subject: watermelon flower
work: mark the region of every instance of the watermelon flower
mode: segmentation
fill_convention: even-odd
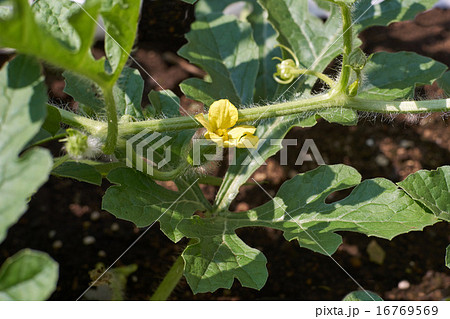
[[[221,147],[256,148],[258,144],[259,138],[254,135],[256,129],[254,126],[246,125],[235,126],[239,117],[237,108],[227,99],[223,99],[216,101],[210,106],[207,119],[203,114],[197,114],[195,117],[198,122],[208,130],[204,135],[206,139],[210,139]]]

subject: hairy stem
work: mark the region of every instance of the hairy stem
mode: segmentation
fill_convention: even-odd
[[[335,89],[338,93],[339,92],[345,93],[347,88],[350,77],[351,69],[349,65],[349,55],[351,54],[353,46],[353,35],[351,13],[350,8],[346,4],[340,3],[339,6],[340,6],[343,24],[342,26],[343,34],[343,45],[342,64],[342,68],[338,84]]]
[[[181,254],[176,260],[154,293],[149,300],[154,301],[164,301],[168,299],[174,289],[177,285],[179,281],[182,277],[184,268],[184,261]]]
[[[104,154],[112,154],[114,151],[116,146],[118,135],[118,120],[112,87],[113,86],[109,86],[102,89],[106,107],[107,122],[108,124],[106,141],[103,150]]]
[[[329,95],[331,94],[325,94],[307,99],[291,101],[251,108],[239,110],[239,118],[238,122],[250,122],[262,119],[302,113],[309,111],[315,111],[338,107],[348,108],[358,111],[365,111],[381,113],[416,113],[439,112],[446,112],[450,111],[450,99],[417,101],[390,101],[363,99],[356,97],[352,98],[341,94]],[[118,130],[121,137],[138,133],[145,129],[157,132],[175,131],[203,127],[193,117],[185,116],[171,118],[118,124]],[[59,109],[62,118],[62,122],[84,130],[94,135],[101,137],[106,135],[107,131],[107,127],[106,123],[89,119],[65,110]]]

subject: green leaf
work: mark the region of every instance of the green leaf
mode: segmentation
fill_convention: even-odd
[[[279,62],[272,58],[281,56],[281,51],[279,47],[276,47],[277,43],[277,34],[268,20],[268,15],[256,1],[250,1],[253,5],[253,10],[247,19],[251,23],[253,30],[253,37],[259,49],[259,68],[255,86],[254,99],[255,103],[266,101],[271,101],[278,97],[276,95],[279,84],[273,80],[273,75],[276,71],[276,64]]]
[[[213,291],[220,287],[229,287],[231,278],[237,278],[243,282],[240,265],[230,262],[236,260],[238,256],[252,267],[253,281],[258,284],[264,281],[264,267],[262,256],[254,263],[247,261],[253,258],[256,253],[236,239],[235,230],[244,227],[268,227],[282,230],[287,241],[296,239],[301,246],[323,254],[332,254],[343,241],[336,231],[353,231],[372,236],[390,239],[400,234],[415,230],[420,230],[439,221],[435,216],[426,211],[393,183],[381,178],[367,180],[361,183],[361,175],[354,169],[344,165],[323,166],[316,169],[296,176],[282,185],[275,198],[261,206],[246,212],[221,212],[213,217],[200,218],[196,216],[183,219],[178,226],[182,233],[191,238],[197,238],[200,242],[189,248],[183,256],[187,255],[185,274],[194,292],[205,291]],[[328,204],[324,201],[331,193],[357,185],[348,197],[336,202]],[[250,259],[243,259],[242,254],[248,254]],[[234,243],[230,249],[228,245],[232,239]],[[246,285],[250,285],[250,280],[245,280]],[[254,284],[250,287],[260,287]],[[187,266],[193,261],[194,265]]]
[[[182,1],[189,4],[193,4],[198,0],[180,0]]]
[[[103,0],[101,3],[101,15],[103,19],[106,31],[105,40],[105,49],[107,58],[113,73],[121,73],[122,69],[129,57],[136,35],[140,9],[141,0]]]
[[[185,81],[181,84],[181,89],[188,97],[202,102],[208,106],[216,100],[224,98],[229,99],[234,105],[251,104],[258,68],[258,48],[252,37],[252,30],[249,23],[240,21],[233,16],[225,16],[217,13],[213,13],[202,17],[191,25],[191,30],[186,36],[188,43],[180,49],[178,54],[204,69],[210,76],[212,82],[192,78]]]
[[[432,8],[436,4],[437,0],[391,0],[383,1],[380,3],[372,5],[373,0],[359,0],[356,4],[353,14],[355,25],[358,33],[370,26],[378,25],[385,26],[393,22],[411,20],[419,13]]]
[[[437,82],[440,88],[442,88],[447,96],[450,96],[450,71],[446,71],[437,81]]]
[[[45,119],[47,95],[43,79],[40,74],[40,66],[37,61],[29,57],[19,55],[0,71],[0,203],[0,242],[4,240],[8,228],[15,223],[26,210],[28,198],[46,181],[53,163],[50,153],[46,150],[38,148],[31,149],[18,157],[23,148],[39,130]]]
[[[448,247],[447,245],[446,252],[446,258],[445,262],[447,267],[450,268],[450,244]]]
[[[191,233],[192,236],[199,236],[201,239],[199,243],[192,244],[187,247],[182,254],[185,264],[184,274],[189,285],[194,293],[212,292],[220,288],[230,289],[236,277],[243,287],[247,287],[259,290],[264,286],[268,276],[266,265],[267,261],[265,257],[261,252],[246,245],[233,231],[228,232],[226,228],[226,224],[217,225],[218,227],[222,226],[222,229],[216,229],[211,236],[208,236],[209,228],[207,224],[203,224],[198,220],[196,235]],[[217,231],[221,231],[222,235],[218,236],[214,234]]]
[[[6,260],[0,269],[0,300],[5,301],[42,301],[48,299],[56,288],[58,277],[58,264],[49,256],[45,253],[26,249],[19,252]]]
[[[444,64],[437,62],[430,58],[422,56],[412,52],[400,52],[396,53],[378,52],[373,55],[363,70],[364,78],[363,84],[358,91],[358,97],[372,99],[384,100],[401,99],[410,99],[414,97],[414,89],[417,84],[431,84],[443,74],[447,68]]]
[[[42,127],[44,129],[51,134],[51,136],[57,135],[56,134],[61,128],[60,124],[61,120],[61,116],[59,111],[54,107],[50,105],[47,105],[47,115],[43,124]]]
[[[277,61],[272,57],[281,57],[281,51],[277,46],[276,36],[278,36],[268,20],[268,15],[257,2],[256,0],[247,0],[246,2],[251,5],[252,9],[251,13],[246,19],[250,23],[253,30],[253,37],[259,49],[259,66],[258,73],[255,85],[254,100],[257,103],[261,101],[269,101],[274,98],[278,85],[274,80],[272,75],[276,70]],[[201,15],[206,15],[212,13],[221,13],[231,4],[237,2],[234,0],[225,0],[221,1],[209,0],[204,0],[197,3],[195,12],[197,18]]]
[[[104,59],[94,60],[90,50],[97,24],[94,19],[98,16],[100,5],[100,0],[87,0],[83,5],[83,10],[75,3],[69,0],[56,1],[48,0],[40,0],[38,5],[33,6],[33,12],[27,0],[14,0],[13,5],[13,11],[11,17],[6,19],[0,19],[0,46],[14,48],[23,53],[36,56],[45,60],[52,64],[84,75],[100,83],[108,83],[112,78],[104,72]]]
[[[118,115],[130,115],[136,118],[140,119],[144,118],[142,113],[141,104],[144,82],[137,69],[125,67],[118,79],[113,88],[113,93],[117,108]],[[82,104],[81,110],[91,115],[90,113],[99,114],[103,113],[105,108],[105,103],[101,94],[101,90],[96,83],[87,78],[78,75],[71,72],[65,71],[63,74],[66,83],[64,91],[75,99],[74,100]]]
[[[342,49],[342,39],[341,20],[338,7],[334,5],[331,8],[331,12],[330,16],[325,23],[317,17],[309,13],[308,6],[308,1],[304,0],[257,0],[269,14],[268,19],[278,33],[278,42],[291,49],[299,59],[301,66],[307,69],[322,72],[332,60],[340,54]],[[317,79],[314,77],[310,77],[302,76],[295,86],[300,87],[304,82],[310,90]],[[355,44],[359,43],[357,39]]]
[[[383,301],[383,299],[379,296],[373,292],[365,290],[357,290],[359,291],[354,291],[346,295],[343,299],[343,301]]]
[[[85,182],[100,186],[102,182],[102,175],[97,171],[95,167],[84,163],[80,163],[73,161],[67,161],[58,166],[52,170],[51,174],[55,176],[72,178],[82,182]]]
[[[136,69],[125,67],[122,72],[120,76],[113,89],[114,98],[116,103],[118,115],[130,115],[138,119],[144,119],[141,107],[141,103],[144,87],[144,82],[138,70]]]
[[[64,92],[68,94],[74,98],[74,100],[84,105],[90,109],[95,113],[99,113],[103,112],[104,106],[104,102],[101,98],[101,91],[99,87],[92,81],[87,78],[78,75],[72,72],[66,71],[62,73],[65,80],[65,85]]]
[[[108,176],[109,181],[117,185],[109,188],[106,192],[103,198],[102,208],[108,211],[117,217],[126,220],[131,221],[139,227],[144,227],[159,221],[161,230],[174,242],[178,242],[184,235],[178,230],[178,224],[182,219],[190,216],[196,211],[206,210],[197,192],[192,189],[199,187],[195,184],[185,192],[179,192],[171,191],[157,184],[147,175],[133,169],[127,168],[119,168],[110,172]]]
[[[180,116],[180,111],[179,113],[180,105],[180,100],[171,90],[157,91],[152,90],[149,94],[149,99],[155,112],[155,116],[173,117]]]
[[[434,213],[436,217],[449,221],[450,221],[450,166],[443,166],[435,170],[421,170],[408,176],[404,181],[398,183],[398,185],[414,199],[424,205]]]

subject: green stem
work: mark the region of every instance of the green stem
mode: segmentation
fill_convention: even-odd
[[[103,150],[104,154],[112,154],[114,151],[116,146],[118,135],[118,120],[112,87],[112,86],[102,88],[102,90],[105,101],[107,120],[108,124],[106,141]]]
[[[29,146],[29,148],[32,147],[38,146],[54,140],[58,140],[63,138],[66,137],[66,133],[62,133],[60,134],[43,139],[36,142]]]
[[[351,71],[349,64],[349,55],[351,54],[353,47],[353,35],[351,13],[350,8],[346,4],[340,3],[341,12],[343,24],[342,26],[343,34],[343,47],[342,64],[342,68],[338,84],[335,89],[336,93],[337,92],[345,93],[347,88],[350,77]]]
[[[332,87],[335,85],[335,81],[330,78],[326,75],[320,72],[315,71],[311,70],[303,69],[299,69],[292,72],[293,73],[300,75],[305,74],[315,76],[320,79],[324,82],[329,86]]]
[[[78,115],[72,112],[63,109],[57,108],[60,113],[62,122],[71,126],[85,131],[95,136],[99,136],[103,135],[107,128],[107,124],[103,122],[90,119],[83,116]]]
[[[357,97],[352,98],[341,94],[330,95],[329,93],[311,98],[280,103],[245,109],[239,110],[239,123],[256,121],[256,120],[295,114],[311,111],[327,109],[333,107],[342,107],[352,109],[358,111],[366,111],[382,113],[416,113],[439,112],[446,112],[450,111],[450,99],[417,101],[389,101],[362,99]],[[202,126],[193,117],[185,116],[171,118],[119,124],[118,129],[121,137],[138,133],[145,129],[156,132],[173,131],[198,128]],[[63,122],[72,126],[82,129],[94,135],[101,137],[106,135],[106,123],[89,119],[75,114],[71,112],[59,109]]]
[[[184,261],[181,255],[180,255],[170,269],[150,299],[152,301],[164,301],[168,299],[174,289],[177,285],[179,281],[182,277],[184,268]]]

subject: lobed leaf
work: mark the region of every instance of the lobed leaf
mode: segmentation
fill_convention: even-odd
[[[276,47],[277,43],[276,39],[277,35],[275,31],[269,22],[267,12],[263,10],[256,0],[245,0],[251,7],[251,12],[245,19],[250,23],[253,30],[253,37],[259,49],[259,67],[255,85],[254,96],[254,101],[257,103],[263,101],[269,101],[275,98],[278,86],[277,82],[275,82],[272,75],[276,70],[277,61],[272,58],[281,56],[281,50]],[[202,15],[206,15],[212,13],[221,13],[231,4],[236,3],[236,0],[213,1],[215,0],[205,0],[197,3],[195,11],[197,18]]]
[[[242,286],[260,290],[264,286],[268,276],[267,270],[265,266],[267,261],[264,255],[259,251],[246,245],[234,232],[228,233],[226,229],[226,224],[221,224],[224,228],[221,236],[213,235],[208,237],[208,224],[202,224],[201,219],[197,225],[196,234],[202,238],[200,242],[188,245],[182,254],[185,264],[184,274],[189,285],[194,293],[212,292],[219,288],[223,288],[230,289],[235,278],[239,280]]]
[[[399,52],[395,53],[379,52],[373,55],[363,70],[364,80],[363,84],[358,91],[358,97],[371,99],[370,98],[381,100],[406,99],[412,99],[414,96],[414,89],[417,84],[431,84],[443,74],[447,68],[444,64],[438,62],[430,58],[422,56],[412,52]]]
[[[202,67],[208,74],[211,80],[189,79],[184,81],[181,85],[181,89],[188,97],[202,102],[206,105],[210,105],[216,100],[226,98],[236,105],[251,104],[256,77],[258,70],[258,48],[252,37],[252,30],[249,23],[240,21],[233,16],[227,16],[217,13],[213,13],[202,17],[191,25],[191,30],[186,36],[188,43],[177,52],[192,63]]]
[[[0,268],[0,300],[5,301],[42,301],[48,299],[52,293],[56,288],[58,277],[58,264],[49,256],[45,253],[27,249],[25,249],[8,258]]]
[[[171,191],[155,183],[149,176],[145,174],[130,168],[119,168],[110,172],[107,177],[110,182],[116,185],[109,188],[103,197],[102,208],[108,211],[117,217],[126,220],[131,221],[139,227],[144,227],[152,224],[157,221],[160,223],[160,227],[164,234],[174,242],[178,242],[184,235],[178,230],[178,226],[181,220],[190,216],[197,211],[203,211],[207,209],[202,198],[199,198],[199,193],[194,190],[199,186],[196,183],[185,192],[179,191]]]
[[[33,55],[43,59],[55,65],[77,72],[102,83],[108,81],[109,77],[104,70],[104,59],[94,60],[90,50],[96,27],[95,19],[98,15],[100,8],[100,0],[86,0],[83,6],[85,12],[75,3],[69,0],[58,1],[46,0],[40,0],[39,5],[33,6],[33,12],[27,0],[16,0],[12,2],[13,6],[12,14],[6,18],[0,19],[0,27],[2,31],[0,35],[0,46],[14,48],[23,53]],[[62,16],[57,18],[59,12]]]
[[[403,181],[397,184],[414,199],[422,204],[432,211],[438,218],[450,221],[450,166],[443,166],[435,170],[421,170],[415,173],[411,174]]]
[[[186,254],[186,264],[195,263],[185,269],[185,275],[194,292],[213,291],[220,287],[230,287],[230,279],[237,278],[248,286],[253,279],[253,287],[260,288],[257,284],[264,281],[265,268],[262,256],[252,263],[250,259],[255,258],[255,252],[236,239],[235,230],[239,228],[261,226],[283,230],[286,240],[296,239],[301,246],[328,255],[333,253],[343,241],[337,231],[351,231],[360,232],[367,235],[390,239],[400,234],[415,230],[420,230],[424,227],[438,222],[437,218],[424,209],[393,183],[385,179],[379,178],[368,180],[361,183],[361,175],[354,169],[344,165],[324,166],[297,176],[283,184],[275,197],[267,203],[250,211],[237,213],[223,212],[212,218],[200,218],[196,216],[180,221],[179,228],[187,237],[197,238],[200,242],[188,247]],[[333,192],[353,187],[357,186],[348,197],[330,204],[325,203],[325,199]],[[252,269],[249,279],[240,270],[243,264],[232,262],[232,260],[241,260]],[[228,240],[232,240],[239,249],[227,246]],[[241,256],[246,253],[251,254],[247,260]]]
[[[0,70],[0,203],[0,242],[4,239],[8,228],[15,223],[26,210],[28,198],[46,181],[53,163],[50,153],[46,149],[34,148],[25,152],[22,156],[18,157],[23,148],[32,137],[38,132],[46,117],[46,104],[47,98],[46,89],[40,73],[40,66],[37,61],[32,58],[19,55]]]

